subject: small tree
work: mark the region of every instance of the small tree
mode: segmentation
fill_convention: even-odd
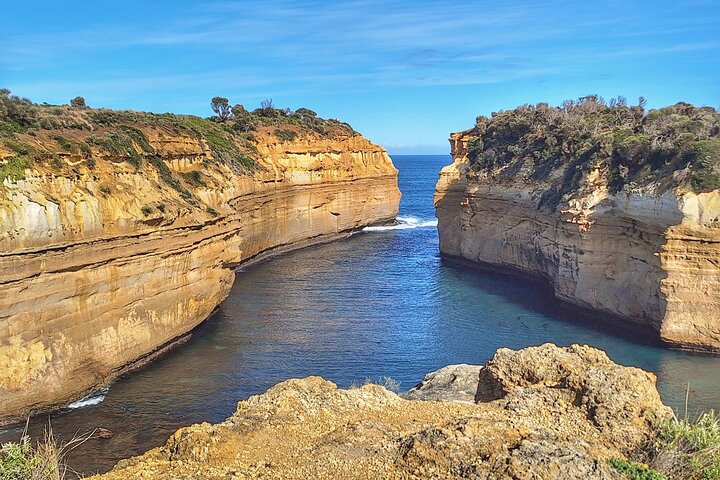
[[[236,104],[236,105],[232,107],[232,114],[237,118],[244,117],[248,115],[249,113],[242,104]]]
[[[78,108],[85,108],[87,107],[85,99],[81,96],[78,96],[72,99],[71,99],[70,103],[71,107]]]
[[[307,117],[309,118],[313,118],[317,117],[317,113],[309,109],[305,108],[298,108],[295,112],[295,113],[303,118]]]
[[[231,114],[231,108],[228,99],[223,97],[214,97],[211,101],[211,107],[218,117],[221,122],[225,122],[229,118]]]

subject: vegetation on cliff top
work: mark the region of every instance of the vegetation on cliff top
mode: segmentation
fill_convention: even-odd
[[[496,180],[511,180],[521,173],[528,173],[531,180],[548,182],[552,184],[541,202],[541,207],[556,209],[563,195],[577,189],[583,177],[595,169],[604,174],[611,190],[617,192],[626,185],[645,186],[652,184],[660,191],[682,184],[697,192],[702,192],[720,188],[720,114],[712,107],[697,107],[684,103],[646,112],[644,98],[635,106],[629,106],[623,97],[606,102],[600,97],[592,95],[573,101],[566,101],[559,107],[551,107],[544,103],[522,106],[510,111],[493,113],[491,117],[478,116],[474,128],[466,132],[469,137],[468,156],[475,171],[488,173]]]
[[[27,167],[40,166],[67,175],[79,174],[81,167],[94,168],[96,159],[94,153],[117,158],[139,168],[145,163],[156,167],[163,162],[152,161],[160,158],[146,135],[150,130],[171,135],[184,135],[206,141],[215,161],[222,162],[239,171],[251,171],[257,168],[257,135],[273,135],[281,142],[291,141],[298,137],[311,135],[326,138],[357,134],[350,126],[337,120],[320,119],[312,110],[301,108],[295,111],[274,108],[271,101],[266,101],[255,111],[247,111],[241,104],[230,107],[226,98],[217,97],[210,103],[217,115],[207,118],[167,113],[161,114],[88,108],[83,97],[72,98],[70,106],[38,105],[27,99],[14,96],[6,89],[0,89],[0,183],[7,178],[14,180],[23,178]],[[160,176],[174,187],[182,188],[182,179],[173,177],[172,173],[161,171]]]

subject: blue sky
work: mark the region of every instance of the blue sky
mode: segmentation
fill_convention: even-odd
[[[682,101],[720,107],[720,1],[489,1],[279,1],[56,1],[3,1],[3,30],[0,34],[0,85],[37,102],[64,103],[81,94],[91,106],[210,115],[209,99],[217,94],[253,109],[265,98],[272,98],[277,107],[309,107],[325,117],[340,118],[393,153],[448,153],[447,134],[470,127],[477,115],[542,101],[552,104],[591,93],[609,97],[624,95],[632,104],[642,94],[652,108]]]

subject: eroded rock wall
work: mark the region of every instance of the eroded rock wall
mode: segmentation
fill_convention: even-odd
[[[259,166],[253,173],[243,173],[214,160],[206,144],[198,139],[147,130],[146,134],[165,166],[176,175],[196,171],[191,196],[160,178],[164,169],[134,168],[119,158],[98,158],[96,168],[71,179],[40,171],[29,172],[23,180],[6,180],[0,188],[0,423],[68,403],[109,382],[129,366],[194,328],[212,313],[230,291],[234,278],[233,266],[255,256],[327,240],[367,225],[391,221],[397,214],[400,195],[397,185],[397,171],[384,150],[356,134],[335,139],[303,138],[284,143],[267,136],[258,142]]]
[[[580,307],[609,315],[654,331],[668,344],[689,349],[720,350],[720,190],[697,194],[683,189],[672,189],[661,193],[627,187],[616,193],[610,192],[604,175],[597,170],[585,176],[572,198],[555,210],[543,208],[542,201],[549,184],[533,178],[521,169],[510,182],[495,182],[490,174],[472,170],[467,155],[468,138],[463,131],[451,137],[453,163],[441,171],[435,194],[436,213],[439,220],[440,249],[443,254],[462,258],[488,266],[544,278],[551,284],[557,297]]]

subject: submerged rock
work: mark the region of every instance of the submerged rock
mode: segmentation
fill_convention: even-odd
[[[603,352],[586,346],[557,347],[551,344],[515,351],[500,349],[485,368],[469,366],[449,366],[429,376],[413,391],[422,398],[450,398],[452,402],[406,400],[376,384],[345,391],[318,376],[284,381],[262,394],[240,402],[235,413],[223,423],[195,425],[178,430],[165,445],[138,457],[119,462],[113,471],[98,477],[107,480],[134,478],[174,479],[179,478],[394,478],[553,479],[622,478],[606,463],[609,458],[626,456],[642,445],[650,435],[649,417],[671,415],[669,408],[661,403],[652,374],[613,363]],[[480,403],[458,403],[457,399],[467,402],[473,376]]]

